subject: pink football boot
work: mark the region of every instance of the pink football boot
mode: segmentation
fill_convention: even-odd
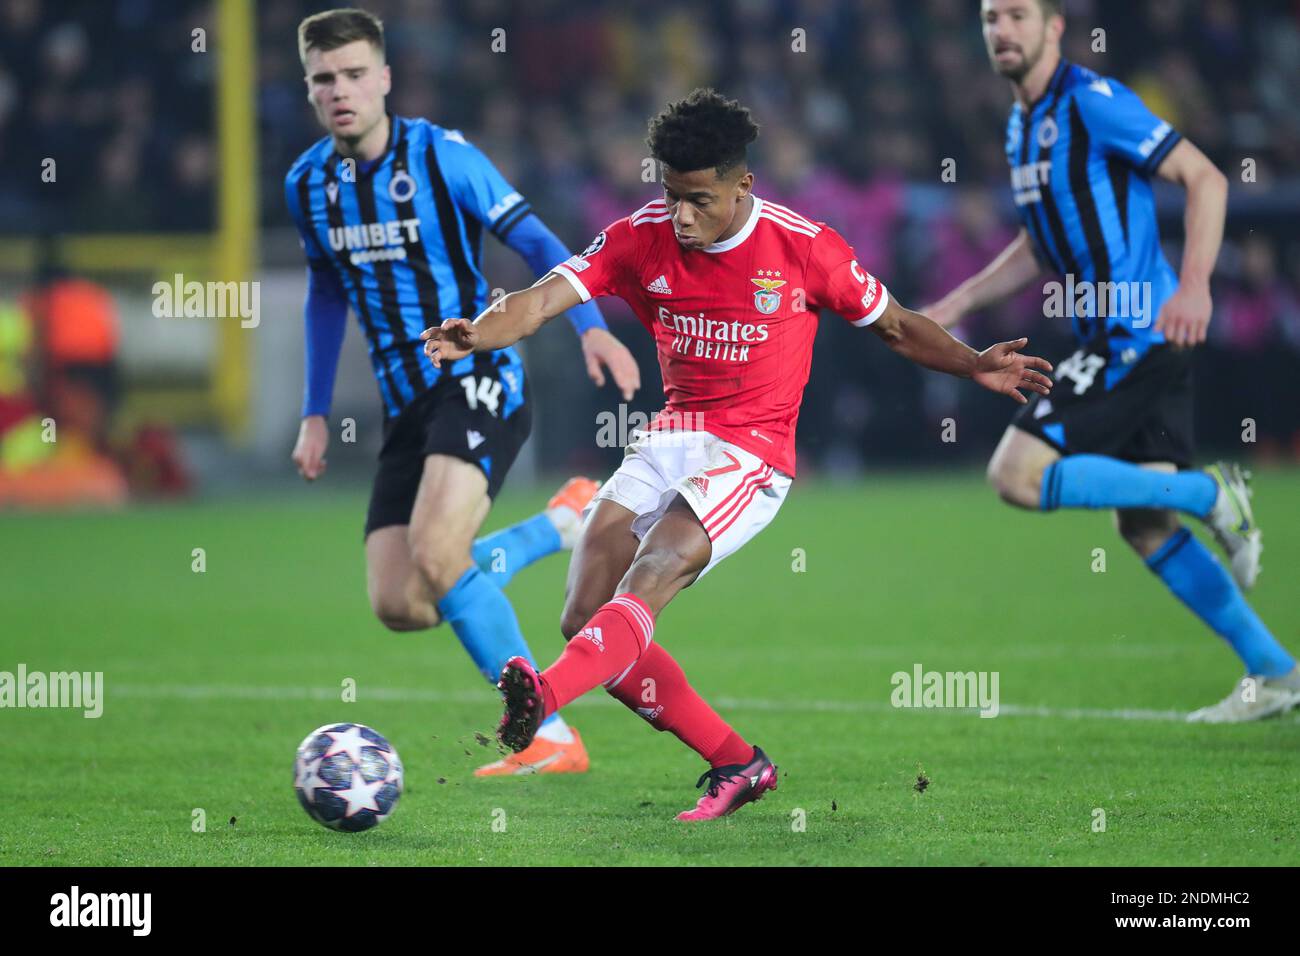
[[[513,656],[506,662],[497,685],[504,697],[505,711],[497,729],[497,736],[501,743],[517,754],[531,745],[542,723],[544,707],[540,675],[528,660],[520,656]]]
[[[706,771],[697,782],[697,787],[704,786],[707,779],[708,787],[694,809],[677,814],[676,820],[693,821],[716,819],[729,814],[745,804],[759,799],[767,790],[776,790],[778,783],[778,769],[760,748],[755,746],[750,763],[723,766]]]

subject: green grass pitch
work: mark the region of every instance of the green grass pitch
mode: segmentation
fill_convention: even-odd
[[[99,720],[66,710],[0,710],[0,732],[10,788],[0,832],[0,865],[817,864],[1101,865],[1300,864],[1296,714],[1250,726],[1204,727],[1181,724],[1173,714],[1219,700],[1239,675],[1236,657],[1171,598],[1116,536],[1106,513],[1026,514],[1004,507],[976,477],[881,476],[848,486],[797,483],[775,523],[662,614],[656,635],[737,728],[780,763],[780,789],[723,822],[684,827],[672,815],[693,804],[700,760],[596,691],[567,712],[593,753],[589,775],[473,780],[470,770],[495,755],[474,737],[492,731],[500,709],[450,632],[388,634],[368,613],[360,535],[365,496],[313,487],[288,498],[135,509],[116,515],[0,517],[0,669],[104,671],[107,703]],[[366,834],[331,833],[306,818],[291,791],[293,749],[310,729],[334,720],[368,723],[392,740],[406,764],[407,789],[392,819]],[[1300,530],[1293,522],[1300,472],[1269,472],[1258,477],[1256,501],[1268,548],[1254,605],[1284,643],[1298,648]],[[892,709],[890,676],[918,665],[933,671],[998,671],[1002,713],[992,720],[953,711]],[[508,589],[536,655],[546,664],[556,656],[566,558],[559,555],[521,573]],[[543,503],[542,493],[507,495],[488,522],[497,528]],[[340,701],[344,678],[356,680],[357,702]],[[191,571],[193,548],[206,550],[206,572]],[[206,813],[206,831],[192,829],[196,808]],[[1105,549],[1105,573],[1095,571],[1095,548]]]

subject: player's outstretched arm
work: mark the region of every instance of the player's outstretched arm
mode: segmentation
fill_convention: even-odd
[[[1042,271],[1026,229],[1022,228],[1014,240],[981,271],[968,279],[941,300],[921,310],[940,326],[947,328],[956,324],[967,314],[997,303],[1023,289],[1038,277]]]
[[[1184,138],[1169,153],[1156,170],[1159,177],[1183,186],[1187,193],[1184,223],[1186,237],[1177,291],[1163,304],[1155,327],[1175,346],[1197,345],[1205,341],[1212,312],[1210,279],[1223,237],[1228,188],[1228,180],[1197,147]]]
[[[583,357],[589,377],[597,387],[604,387],[606,367],[625,400],[630,400],[640,386],[639,368],[630,351],[609,331],[595,301],[580,304],[570,311],[569,317],[579,337]],[[535,214],[531,213],[509,231],[505,243],[523,258],[539,278],[544,277],[555,263],[566,261],[571,254]]]
[[[422,332],[425,353],[437,368],[444,361],[455,361],[474,352],[488,352],[505,348],[532,334],[548,321],[581,303],[580,296],[567,281],[553,272],[528,289],[513,292],[497,300],[472,321],[461,318],[447,320]]]
[[[992,391],[1007,395],[1023,405],[1028,400],[1019,390],[1023,388],[1042,394],[1050,393],[1052,381],[1042,373],[1052,371],[1051,363],[1042,358],[1021,354],[1019,350],[1029,343],[1027,338],[997,344],[980,352],[961,342],[925,315],[903,308],[892,298],[880,317],[868,327],[896,352],[924,367],[973,380]]]

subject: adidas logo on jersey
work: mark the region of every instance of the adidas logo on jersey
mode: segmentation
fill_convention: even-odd
[[[668,295],[672,295],[672,290],[667,284],[665,275],[661,275],[645,287],[647,291],[658,294]]]
[[[469,449],[474,450],[485,442],[485,437],[479,432],[475,430],[467,430],[466,436]]]
[[[689,482],[697,488],[702,496],[706,496],[709,482],[707,477],[693,475],[688,478]]]

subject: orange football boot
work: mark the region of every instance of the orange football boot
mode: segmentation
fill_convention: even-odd
[[[580,515],[598,491],[600,483],[583,476],[575,476],[566,481],[548,502],[548,508],[568,507]]]
[[[598,491],[600,483],[583,476],[578,476],[569,479],[550,499],[547,506],[547,511],[559,532],[563,549],[571,551],[576,544],[581,531],[583,513]]]
[[[501,775],[518,775],[538,773],[584,773],[590,768],[588,754],[577,730],[569,727],[574,742],[565,744],[553,742],[537,736],[524,751],[509,754],[502,759],[474,770],[475,777]]]

